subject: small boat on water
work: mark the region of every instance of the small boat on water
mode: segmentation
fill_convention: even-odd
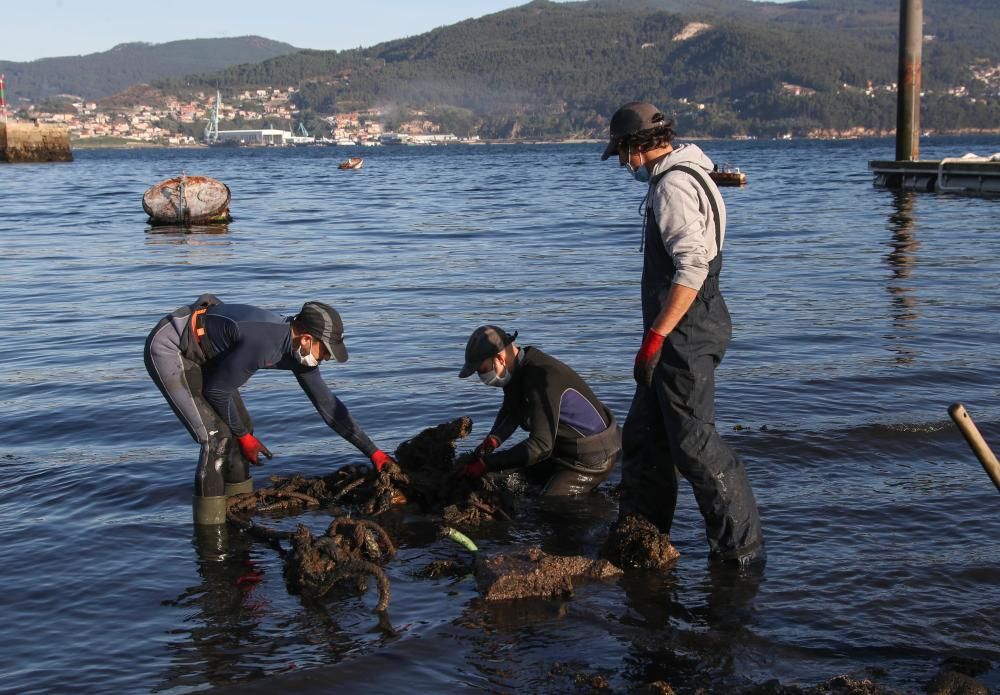
[[[151,225],[171,225],[214,224],[227,223],[231,221],[229,206],[231,199],[231,191],[227,185],[213,178],[202,176],[189,176],[183,173],[181,176],[165,180],[148,188],[143,197],[142,204]]]
[[[359,157],[351,157],[338,165],[338,169],[344,170],[353,169],[360,169],[363,164],[363,158]]]
[[[715,182],[717,186],[742,186],[746,184],[746,174],[740,171],[739,167],[733,168],[726,164],[720,169],[710,172],[710,178]]]

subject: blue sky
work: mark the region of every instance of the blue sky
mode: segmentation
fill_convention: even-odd
[[[120,43],[138,41],[160,43],[183,39],[258,35],[304,48],[343,50],[422,33],[430,29],[524,4],[528,0],[293,0],[287,1],[223,0],[6,0],[0,13],[0,60],[27,61],[48,57],[79,55],[107,50]]]
[[[383,41],[422,33],[434,28],[524,4],[527,0],[294,0],[261,2],[256,0],[7,0],[0,14],[0,60],[28,61],[46,57],[87,54],[107,50],[120,43],[136,41],[159,43],[182,39],[258,35],[306,48],[338,50],[376,44]]]

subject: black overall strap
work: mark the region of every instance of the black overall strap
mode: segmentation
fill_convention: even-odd
[[[721,254],[722,250],[721,229],[721,218],[718,203],[711,189],[703,178],[704,174],[699,172],[693,168],[682,164],[677,164],[658,174],[650,181],[650,189],[654,188],[665,175],[675,170],[687,173],[695,179],[701,185],[710,201],[710,205],[714,215],[716,233],[717,253]]]

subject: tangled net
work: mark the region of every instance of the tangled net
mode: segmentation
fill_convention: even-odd
[[[472,418],[462,417],[425,430],[396,447],[395,458],[398,463],[387,463],[378,474],[369,466],[345,466],[330,474],[319,478],[306,478],[300,475],[285,477],[271,476],[272,486],[232,498],[229,503],[229,515],[244,516],[269,513],[299,514],[303,509],[329,508],[336,505],[351,506],[364,516],[377,517],[396,505],[414,503],[425,512],[442,514],[446,523],[453,526],[472,526],[501,518],[511,519],[506,509],[511,503],[489,478],[473,480],[459,475],[469,454],[456,458],[456,440],[467,437],[472,427]]]
[[[379,599],[375,609],[377,613],[387,609],[390,598],[390,583],[381,566],[395,554],[395,547],[381,526],[371,521],[340,518],[333,521],[323,536],[314,537],[307,527],[300,524],[292,536],[292,551],[286,555],[284,569],[286,581],[292,594],[303,594],[316,598],[322,597],[339,583],[352,580],[361,593],[367,590],[367,577],[372,576],[378,585]]]

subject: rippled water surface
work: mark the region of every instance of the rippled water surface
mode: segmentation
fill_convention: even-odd
[[[385,522],[402,549],[387,569],[393,588],[389,631],[378,626],[373,595],[342,594],[318,606],[289,595],[275,550],[232,533],[219,546],[192,531],[190,501],[197,450],[144,373],[142,342],[160,316],[205,291],[290,314],[307,298],[334,303],[344,317],[351,361],[324,368],[325,377],[374,440],[388,449],[430,425],[464,414],[475,418],[474,440],[486,433],[500,394],[456,377],[467,333],[483,322],[497,322],[575,367],[622,420],[632,396],[631,362],[641,337],[638,291],[641,187],[611,162],[599,162],[600,145],[390,148],[367,151],[363,170],[337,171],[347,152],[330,148],[231,150],[79,151],[73,164],[0,166],[0,430],[3,617],[0,692],[179,692],[228,685],[244,691],[429,691],[573,691],[577,672],[605,677],[612,690],[627,691],[661,678],[686,693],[701,685],[722,693],[773,678],[806,686],[849,672],[905,692],[922,691],[944,657],[959,655],[992,662],[981,682],[1000,688],[1000,497],[946,414],[949,403],[962,401],[999,451],[1000,201],[874,190],[867,160],[892,158],[892,141],[702,143],[710,156],[748,171],[748,187],[724,190],[730,217],[722,284],[734,319],[734,340],[718,375],[718,428],[744,457],[761,509],[770,558],[760,581],[733,581],[710,572],[700,515],[683,484],[673,535],[682,557],[674,573],[579,586],[573,599],[483,606],[471,580],[426,580],[415,576],[430,560],[456,557],[456,548],[436,538],[433,520],[402,514]],[[288,374],[260,372],[244,391],[259,434],[276,454],[262,472],[319,474],[362,457],[324,425]],[[553,552],[595,554],[616,511],[614,499],[602,494],[558,505],[525,498],[514,522],[476,537],[486,552],[536,545]],[[227,228],[189,233],[148,228],[139,202],[147,186],[184,171],[220,178],[232,188],[234,221]],[[999,151],[996,140],[925,141],[924,158]],[[299,518],[321,532],[329,519],[318,515]],[[264,576],[256,585],[237,581],[251,570]]]

